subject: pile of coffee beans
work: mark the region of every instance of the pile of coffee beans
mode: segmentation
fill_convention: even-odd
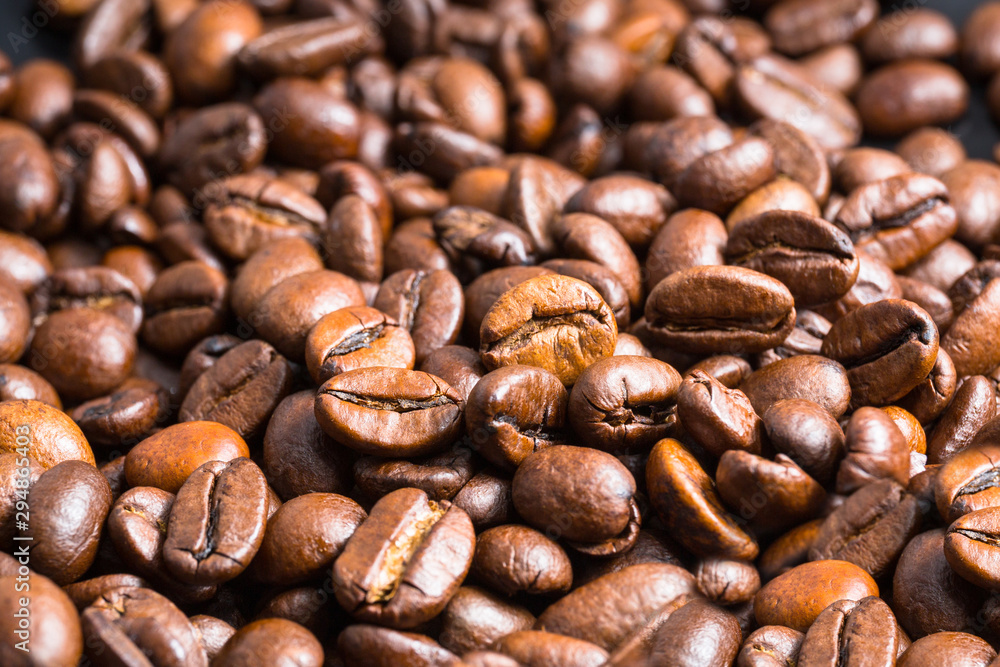
[[[73,42],[71,62],[0,60],[0,666],[266,667],[986,667],[1000,662],[1000,165],[973,159],[946,127],[963,116],[976,89],[1000,119],[1000,2],[982,2],[963,28],[918,2],[887,9],[870,0],[38,0],[31,19]]]

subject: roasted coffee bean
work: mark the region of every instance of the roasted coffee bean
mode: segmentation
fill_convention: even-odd
[[[936,503],[941,516],[947,521],[951,522],[970,512],[997,505],[996,499],[1000,494],[1000,471],[992,461],[997,454],[997,446],[993,444],[983,444],[968,448],[956,454],[940,468],[935,479],[934,492]]]
[[[958,661],[971,665],[990,665],[996,656],[996,651],[983,639],[965,632],[936,632],[916,640],[900,657],[897,664],[903,667],[920,667],[924,665],[945,664]]]
[[[383,254],[383,232],[376,211],[358,195],[347,195],[339,200],[333,208],[320,234],[329,267],[360,281],[378,282],[382,279],[384,267]]]
[[[5,283],[0,286],[0,312],[3,316],[0,326],[0,361],[7,362],[16,362],[22,357],[29,343],[32,325],[29,305],[21,291],[11,285]]]
[[[415,489],[401,489],[384,496],[372,509],[368,518],[354,533],[333,566],[334,592],[342,606],[361,621],[371,620],[397,628],[413,627],[435,616],[445,607],[467,573],[472,561],[475,543],[473,527],[465,512],[447,501],[431,502],[423,492]]]
[[[697,555],[713,555],[746,560],[755,558],[758,552],[758,545],[723,508],[711,479],[698,462],[678,441],[668,438],[659,442],[653,449],[646,467],[646,482],[649,496],[654,509],[682,545]]]
[[[359,623],[350,625],[337,638],[337,649],[339,653],[349,664],[370,664],[374,667],[390,667],[403,661],[414,661],[445,665],[460,665],[458,657],[425,635],[398,631],[375,625]]]
[[[469,395],[465,416],[466,428],[472,444],[485,459],[502,468],[516,468],[532,453],[564,442],[568,396],[567,391],[555,374],[536,367],[516,364],[499,368],[482,376]]]
[[[38,327],[31,344],[28,363],[59,391],[60,395],[71,400],[87,400],[108,393],[123,382],[131,373],[135,358],[137,343],[133,332],[124,322],[108,312],[86,307],[70,307],[53,313]]]
[[[735,388],[752,373],[752,368],[749,362],[742,357],[730,355],[717,355],[706,358],[690,367],[684,373],[685,379],[696,371],[701,371],[716,379],[728,388]]]
[[[778,279],[788,287],[794,298],[797,306],[806,307],[832,301],[841,297],[852,287],[857,277],[859,266],[851,241],[845,234],[819,217],[788,211],[770,211],[746,220],[731,229],[725,253],[729,263],[758,271]]]
[[[146,314],[142,329],[142,338],[145,343],[156,350],[169,354],[180,355],[185,353],[196,343],[207,336],[222,332],[226,317],[226,304],[229,284],[222,272],[200,261],[188,261],[176,264],[160,273],[145,299]]]
[[[804,186],[784,176],[780,176],[747,194],[739,203],[735,205],[726,217],[726,225],[731,230],[739,224],[760,214],[777,210],[798,212],[816,217],[821,215],[820,206]]]
[[[20,535],[30,537],[32,544],[31,567],[60,584],[67,584],[79,578],[94,562],[105,519],[111,506],[111,491],[106,479],[92,464],[81,461],[66,461],[45,471],[31,487],[27,500],[31,513],[30,528],[19,530]]]
[[[764,17],[764,24],[771,35],[776,49],[792,56],[801,55],[832,44],[852,41],[864,32],[878,17],[879,9],[876,3],[869,0],[840,0],[819,6],[800,0],[785,0],[776,4]]]
[[[864,185],[888,179],[911,171],[907,163],[899,156],[887,150],[868,147],[857,147],[835,154],[831,158],[834,181],[838,190],[845,193],[851,193],[855,189]]]
[[[333,440],[322,431],[315,417],[315,391],[305,390],[288,396],[278,405],[270,419],[264,437],[261,464],[271,486],[284,501],[309,493],[348,493],[353,482],[352,475],[353,452]]]
[[[570,257],[589,260],[605,266],[617,277],[627,294],[631,305],[636,308],[641,304],[642,294],[642,286],[638,261],[623,236],[613,225],[594,215],[587,213],[572,213],[563,216],[554,221],[551,226],[551,232],[554,240],[564,254]]]
[[[981,292],[971,297],[971,303],[957,312],[954,322],[941,339],[941,346],[949,355],[954,363],[957,374],[961,376],[985,373],[995,366],[994,359],[997,353],[994,344],[994,328],[992,324],[996,311],[996,303],[1000,295],[1000,281],[986,277],[988,281],[981,288]]]
[[[178,415],[179,421],[212,421],[228,426],[244,438],[251,439],[260,434],[275,408],[291,391],[293,383],[293,371],[290,363],[268,344],[258,340],[251,340],[236,346],[221,356],[214,365],[199,376],[185,396]]]
[[[68,460],[78,460],[94,464],[94,454],[81,430],[66,413],[48,404],[35,400],[18,399],[0,402],[0,453],[17,452],[18,448],[24,449],[26,438],[30,449],[29,455],[46,469]]]
[[[346,497],[330,493],[308,493],[292,499],[280,507],[270,518],[259,549],[253,560],[250,570],[257,579],[272,585],[289,586],[305,582],[318,577],[331,566],[357,528],[368,516],[358,504]]]
[[[752,270],[739,267],[701,266],[673,273],[658,284],[649,295],[645,312],[652,335],[663,345],[706,354],[719,353],[759,352],[781,343],[794,328],[795,314],[792,294],[779,281]]]
[[[174,494],[154,487],[139,486],[128,490],[117,499],[108,514],[107,523],[108,535],[118,555],[130,569],[154,580],[167,578],[164,570],[162,550],[171,508],[175,498]],[[91,604],[98,596],[86,603]]]
[[[806,666],[835,662],[844,665],[855,664],[861,661],[873,664],[894,664],[897,656],[902,650],[895,618],[888,604],[879,598],[874,596],[856,600],[843,600],[835,602],[821,612],[807,632],[802,642],[797,663]]]
[[[920,534],[910,541],[900,558],[893,579],[892,606],[903,629],[911,636],[920,636],[939,631],[957,631],[967,627],[969,620],[975,618],[985,598],[985,593],[960,577],[950,566],[945,554],[944,545],[946,533],[944,529],[935,529]]]
[[[623,464],[609,454],[588,448],[561,445],[551,447],[529,455],[519,466],[512,483],[512,498],[517,511],[528,523],[550,535],[584,543],[596,543],[614,538],[626,531],[635,519],[633,509],[635,488],[635,481]],[[574,482],[579,479],[595,480],[583,490]],[[567,477],[563,473],[569,470],[577,471]]]
[[[845,452],[845,436],[840,426],[829,412],[816,403],[802,399],[788,399],[775,402],[765,412],[762,419],[768,442],[776,451],[786,455],[817,481],[824,485],[831,481],[838,465]]]
[[[270,664],[282,667],[296,665],[303,667],[322,667],[324,654],[322,646],[313,634],[297,623],[286,619],[276,618],[256,620],[239,629],[226,643],[213,661],[222,664],[252,664],[257,663]]]
[[[329,67],[346,63],[367,53],[380,50],[383,45],[379,35],[369,35],[360,21],[346,22],[339,18],[331,17],[296,22],[280,28],[272,29],[243,46],[238,55],[239,64],[257,78],[268,79],[280,76],[312,76],[320,74]]]
[[[755,58],[739,68],[734,80],[734,89],[738,104],[755,118],[764,118],[786,122],[810,136],[826,149],[844,148],[858,143],[862,128],[861,121],[856,111],[845,98],[832,89],[822,88],[815,84],[808,74],[789,61],[774,55],[766,54]]]
[[[39,374],[20,365],[0,363],[0,401],[29,400],[34,400],[46,403],[56,408],[62,409],[62,403],[55,389]]]
[[[168,419],[169,400],[165,389],[153,381],[137,378],[130,378],[109,395],[82,403],[70,412],[70,416],[76,421],[92,446],[112,447],[119,445],[139,442]]]
[[[29,295],[52,274],[54,269],[43,247],[36,241],[22,234],[0,230],[0,262],[2,266],[0,273],[6,283]],[[20,178],[25,177],[21,173]]]
[[[837,214],[835,223],[850,235],[857,247],[895,269],[905,268],[928,253],[931,249],[955,233],[958,226],[958,216],[948,202],[948,190],[941,181],[922,174],[904,174],[861,186],[850,194]]]
[[[880,62],[900,60],[910,58],[925,58],[946,59],[955,54],[958,48],[958,36],[955,28],[947,17],[933,9],[922,8],[911,12],[894,12],[875,22],[872,29],[863,37],[860,46],[868,62]]]
[[[616,356],[595,362],[580,375],[570,395],[568,414],[570,425],[578,435],[585,438],[589,445],[613,453],[646,449],[672,433],[677,419],[678,390],[682,386],[680,376],[671,366],[655,359],[631,356]]]
[[[837,419],[845,413],[850,403],[852,394],[848,376],[843,366],[834,360],[818,355],[797,355],[771,363],[753,372],[739,387],[747,396],[758,415],[765,414],[771,406],[779,401],[789,399],[803,399],[812,401],[820,405]]]
[[[14,121],[2,121],[0,125],[0,154],[11,160],[5,170],[4,184],[0,191],[0,209],[4,214],[4,227],[15,232],[26,232],[41,224],[55,211],[59,201],[59,191],[60,185],[53,162],[40,138],[28,127]],[[13,161],[16,157],[21,161],[15,169]]]
[[[676,213],[669,218],[654,238],[649,248],[644,267],[648,277],[646,283],[647,289],[651,292],[654,287],[673,273],[697,266],[710,265],[721,265],[725,263],[723,254],[728,238],[726,228],[720,219],[712,213],[695,209],[686,209]]]
[[[442,614],[442,628],[439,639],[444,647],[458,653],[466,653],[487,648],[500,638],[517,631],[531,629],[536,618],[526,609],[511,603],[482,589],[471,586],[462,586],[455,594]],[[468,654],[463,657],[468,663]]]
[[[902,290],[902,295],[904,299],[915,303],[929,313],[934,321],[939,331],[947,331],[954,319],[954,310],[953,305],[947,294],[928,284],[918,280],[904,276],[897,276],[897,280]]]
[[[677,392],[677,415],[685,432],[713,456],[720,457],[728,450],[739,450],[759,454],[762,448],[763,425],[746,395],[738,389],[731,389],[715,378],[700,370],[687,372]]]
[[[957,70],[945,64],[931,60],[913,59],[895,62],[870,73],[863,81],[856,94],[856,104],[866,130],[873,135],[898,136],[927,125],[943,125],[955,121],[964,114],[968,106],[969,88]]]
[[[41,574],[31,573],[32,584],[21,591],[17,590],[16,566],[0,578],[0,607],[6,612],[2,630],[5,638],[0,646],[0,658],[8,665],[29,665],[33,663],[60,665],[72,665],[79,663],[83,650],[83,639],[79,617],[70,599],[57,584]],[[18,610],[28,608],[35,619],[27,640],[18,640],[19,623],[15,614]],[[30,657],[25,659],[25,647],[30,648]],[[26,645],[19,641],[30,641]]]
[[[307,337],[305,354],[307,367],[314,381],[321,384],[331,377],[347,371],[365,367],[378,366],[412,369],[414,362],[414,344],[408,333],[393,320],[380,311],[366,307],[344,308],[326,315],[315,324]]]
[[[781,626],[764,626],[757,629],[746,638],[738,655],[736,663],[738,667],[776,667],[783,664],[794,664],[799,653],[804,634],[794,629]]]
[[[583,281],[595,288],[614,313],[616,322],[620,331],[627,328],[631,321],[631,310],[628,293],[616,275],[603,265],[587,260],[565,259],[552,259],[539,265],[556,273]]]
[[[163,560],[168,570],[181,581],[193,584],[219,584],[235,577],[247,567],[262,542],[267,518],[268,494],[267,482],[261,470],[249,459],[239,458],[228,462],[212,461],[196,469],[179,489],[171,510],[163,552]]]
[[[441,378],[447,382],[468,402],[469,395],[478,382],[487,372],[481,361],[480,354],[470,348],[458,345],[448,345],[437,349],[428,355],[418,369],[422,371]]]
[[[384,312],[410,333],[415,351],[415,363],[420,364],[435,350],[454,343],[458,336],[466,308],[460,283],[449,270],[403,270],[389,276],[381,285],[373,303],[374,307]]]
[[[223,462],[249,456],[247,445],[235,431],[223,425],[212,422],[187,422],[170,426],[145,439],[129,451],[125,460],[125,471],[129,486],[153,486],[175,494],[193,472],[206,462],[217,461]]]
[[[955,394],[951,403],[943,414],[932,432],[927,445],[928,464],[945,463],[956,454],[966,449],[983,426],[995,416],[997,403],[994,385],[984,376],[971,376],[964,381]]]
[[[838,320],[824,339],[822,349],[823,354],[843,364],[846,368],[852,391],[852,406],[883,405],[903,396],[919,384],[930,372],[936,359],[938,344],[937,328],[928,313],[914,303],[902,300],[884,300],[861,307]]]
[[[1000,574],[994,564],[993,550],[997,548],[998,524],[997,520],[998,510],[994,507],[987,507],[961,516],[949,527],[944,542],[944,552],[949,564],[963,578],[982,588],[995,590],[1000,582]]]
[[[515,525],[505,525],[488,529],[478,536],[471,572],[488,586],[508,596],[521,592],[538,595],[568,591],[573,581],[573,574],[569,558],[559,545],[541,533],[525,526]]]
[[[415,461],[372,457],[363,457],[354,464],[354,478],[360,492],[370,498],[377,498],[397,489],[408,487],[424,490],[432,500],[452,499],[459,490],[472,479],[474,470],[471,450],[460,446],[451,451],[432,457]]]
[[[902,433],[889,416],[881,410],[869,407],[861,407],[853,413],[845,428],[846,454],[838,470],[836,487],[837,493],[848,494],[878,479],[894,479],[900,484],[906,484],[909,478],[909,449]]]
[[[486,469],[473,477],[453,498],[454,504],[467,512],[478,530],[514,520],[515,514],[511,497],[511,481],[494,470]]]
[[[355,370],[333,377],[320,388],[316,398],[316,418],[323,430],[336,441],[359,452],[383,456],[417,456],[439,452],[454,440],[461,430],[464,402],[458,393],[442,380],[426,373],[401,369],[372,367]]]
[[[584,282],[558,275],[542,275],[515,286],[503,294],[490,308],[483,320],[480,332],[480,351],[485,365],[491,369],[517,363],[529,363],[554,372],[565,385],[572,385],[585,368],[602,357],[611,356],[617,336],[617,328],[612,311],[596,291]]]
[[[703,15],[696,17],[685,25],[678,35],[673,56],[673,60],[696,79],[702,88],[708,91],[719,105],[728,106],[731,97],[734,74],[738,65],[770,50],[770,40],[766,32],[756,23],[739,16],[724,20],[719,16]]]
[[[94,266],[86,268],[64,269],[55,272],[32,295],[32,310],[37,322],[56,311],[76,307],[87,307],[110,313],[123,321],[133,332],[137,332],[142,322],[142,298],[136,285],[126,277],[112,269]]]
[[[955,392],[957,381],[956,373],[950,355],[943,349],[939,349],[935,364],[926,378],[905,396],[895,402],[912,414],[923,424],[928,424],[940,414],[948,406]]]
[[[197,344],[186,356],[180,372],[180,392],[185,395],[197,379],[216,364],[220,358],[230,350],[241,344],[243,340],[230,334],[221,334],[207,337]]]
[[[887,573],[908,542],[920,529],[920,509],[916,497],[906,493],[898,483],[888,479],[882,479],[861,487],[825,520],[810,550],[811,560],[842,560],[856,564],[877,579]]]
[[[487,270],[501,266],[532,264],[535,260],[532,241],[525,231],[510,222],[481,209],[461,206],[452,206],[439,211],[433,218],[434,230],[439,243],[460,275],[475,277]]]
[[[865,571],[853,564],[836,560],[821,560],[800,565],[777,577],[763,586],[754,599],[754,611],[759,623],[766,625],[782,625],[804,633],[829,605],[839,600],[859,600],[878,595],[879,589],[875,582]]]
[[[249,327],[255,327],[259,336],[272,344],[279,352],[295,363],[303,360],[308,334],[311,328],[325,315],[345,307],[364,306],[366,301],[360,286],[357,282],[345,275],[334,271],[318,270],[293,275],[268,290],[256,304],[248,319]]]
[[[752,600],[761,584],[758,571],[752,564],[742,561],[710,557],[699,561],[695,569],[699,591],[715,603],[723,605],[739,604]]]
[[[680,205],[708,210],[719,215],[725,214],[744,197],[776,176],[773,150],[768,142],[756,137],[748,137],[697,159],[678,175],[674,187],[680,198]]]

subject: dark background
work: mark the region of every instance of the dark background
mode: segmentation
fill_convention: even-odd
[[[67,60],[71,39],[69,35],[49,28],[41,30],[25,44],[19,41],[13,46],[9,33],[22,34],[25,17],[29,19],[37,9],[33,0],[0,0],[0,47],[17,63],[30,58],[47,57]],[[973,86],[970,111],[960,120],[947,128],[961,138],[971,157],[990,158],[994,144],[1000,141],[1000,133],[990,118],[984,102],[984,90],[982,86]],[[971,11],[979,4],[979,0],[892,0],[882,2],[884,12],[917,7],[933,8],[949,16],[959,29]],[[827,0],[814,0],[821,3]]]

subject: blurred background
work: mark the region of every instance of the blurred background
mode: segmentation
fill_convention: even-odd
[[[24,42],[19,39],[11,40],[11,33],[18,36],[31,34],[34,30],[30,17],[38,10],[34,0],[0,0],[0,47],[16,64],[32,58],[45,57],[67,60],[70,48],[70,38],[68,34],[49,28],[37,31],[36,35]],[[1000,132],[990,118],[985,103],[983,86],[973,86],[969,111],[960,121],[946,128],[960,137],[965,145],[970,157],[991,159],[994,144],[1000,141]],[[893,0],[882,2],[883,13],[920,7],[932,8],[949,16],[960,30],[968,15],[982,0]],[[821,3],[827,0],[814,0]]]

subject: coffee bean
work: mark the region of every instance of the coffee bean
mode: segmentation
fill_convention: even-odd
[[[343,308],[326,315],[313,326],[306,341],[305,357],[307,366],[314,381],[321,384],[335,375],[359,368],[378,366],[412,369],[415,355],[413,342],[408,333],[393,320],[380,311],[366,307]]]
[[[759,551],[755,541],[741,529],[735,518],[724,511],[711,479],[698,462],[680,442],[669,438],[660,441],[652,450],[646,469],[646,482],[651,503],[658,516],[665,522],[668,528],[687,549],[698,555],[717,555],[738,559],[753,559]]]
[[[19,399],[0,402],[0,452],[16,452],[25,448],[25,438],[29,438],[29,454],[46,470],[66,460],[78,460],[91,464],[95,462],[94,455],[83,433],[73,420],[61,410],[39,401]]]
[[[649,291],[671,274],[697,266],[725,264],[723,254],[727,241],[727,231],[721,220],[715,214],[695,209],[686,209],[671,216],[661,228],[651,243],[644,267],[648,275],[646,284]]]
[[[879,11],[877,3],[867,0],[839,0],[819,6],[800,0],[783,0],[770,9],[764,18],[764,25],[771,34],[776,49],[793,56],[803,54],[831,44],[851,41],[863,33],[877,19]]]
[[[228,462],[212,461],[194,470],[178,491],[172,507],[163,549],[163,559],[167,568],[180,580],[192,584],[219,584],[235,577],[245,569],[261,545],[264,533],[268,502],[267,483],[262,471],[249,459],[239,458]]]
[[[31,574],[32,584],[22,591],[16,590],[18,576],[13,571],[0,577],[0,609],[4,610],[4,621],[0,629],[5,635],[0,647],[0,657],[7,665],[25,664],[24,657],[25,652],[19,648],[18,621],[14,614],[27,607],[39,622],[35,623],[26,646],[31,648],[30,660],[44,664],[63,665],[78,664],[83,652],[83,637],[79,616],[70,599],[57,584],[43,575],[36,573]]]
[[[688,269],[674,273],[659,283],[650,294],[646,306],[646,316],[649,321],[651,334],[664,345],[707,354],[720,353],[757,352],[773,347],[786,338],[794,326],[795,314],[792,295],[779,281],[752,270],[739,267],[703,266]]]
[[[992,461],[996,445],[984,444],[966,449],[954,455],[939,471],[935,480],[934,491],[936,503],[941,516],[947,521],[952,521],[972,511],[994,506],[993,499],[1000,491],[997,485],[998,474]]]
[[[206,462],[217,461],[223,462],[249,456],[249,450],[240,435],[224,425],[213,422],[187,422],[170,426],[145,439],[129,451],[125,460],[125,472],[130,486],[153,486],[175,494],[193,472]]]
[[[482,589],[471,586],[462,586],[455,594],[442,614],[442,628],[439,639],[444,647],[460,654],[465,653],[464,660],[469,663],[468,652],[487,648],[497,640],[514,632],[531,629],[536,618],[526,609],[509,602]]]
[[[471,572],[488,586],[508,596],[521,592],[534,595],[567,592],[572,584],[573,574],[569,558],[559,545],[541,533],[525,526],[515,525],[505,525],[488,529],[478,536]]]
[[[738,389],[731,389],[702,370],[692,370],[686,374],[677,394],[677,414],[685,432],[700,445],[716,457],[729,450],[741,450],[757,454],[761,452],[763,433],[762,423],[745,394]]]
[[[113,447],[119,444],[139,442],[167,420],[169,409],[167,391],[156,382],[139,378],[130,378],[109,395],[82,403],[70,412],[70,416],[76,421],[92,446]]]
[[[354,464],[355,483],[362,494],[372,498],[377,498],[397,489],[408,487],[423,490],[432,500],[451,500],[473,477],[474,470],[471,450],[459,446],[451,451],[431,457],[414,461],[373,457],[363,457]]]
[[[759,628],[749,635],[744,642],[737,659],[737,664],[741,667],[769,667],[782,662],[791,663],[797,659],[804,635],[800,632],[791,628],[770,625]]]
[[[338,18],[332,17],[305,21],[299,21],[264,33],[243,46],[238,55],[239,64],[257,78],[268,79],[280,76],[313,76],[321,73],[329,67],[347,62],[368,52],[379,50],[382,45],[381,40],[365,31],[365,26],[358,21],[346,23]]]
[[[855,660],[871,660],[891,665],[901,651],[900,639],[893,613],[889,606],[880,598],[872,596],[858,600],[842,600],[833,603],[819,614],[803,639],[798,660],[803,665],[821,664],[833,660],[846,664]]]
[[[820,560],[797,566],[767,583],[757,594],[754,601],[754,611],[759,623],[766,625],[781,625],[803,632],[807,630],[828,605],[839,600],[860,600],[878,594],[878,586],[868,574],[854,564],[834,560]]]
[[[958,72],[950,66],[931,60],[913,59],[899,61],[885,66],[869,74],[858,89],[856,99],[857,106],[866,130],[874,135],[887,135],[898,136],[927,125],[948,124],[964,114],[968,106],[969,88]],[[924,103],[914,104],[914,100],[934,100],[933,104]]]
[[[472,562],[475,543],[472,525],[464,511],[445,501],[430,501],[423,492],[415,489],[401,489],[385,496],[375,504],[366,520],[355,532],[333,565],[334,592],[342,606],[361,621],[371,620],[394,627],[411,628],[437,615],[454,595]]]
[[[996,399],[995,390],[991,382],[982,376],[971,376],[964,381],[955,394],[950,406],[945,410],[933,431],[927,445],[928,462],[932,464],[946,462],[956,454],[966,449],[972,443],[975,436],[986,423],[993,419],[996,413]]]
[[[160,273],[145,299],[146,315],[142,329],[142,340],[153,349],[169,354],[184,354],[198,341],[209,335],[221,333],[225,322],[228,282],[222,272],[200,261],[189,261],[176,264]]]

